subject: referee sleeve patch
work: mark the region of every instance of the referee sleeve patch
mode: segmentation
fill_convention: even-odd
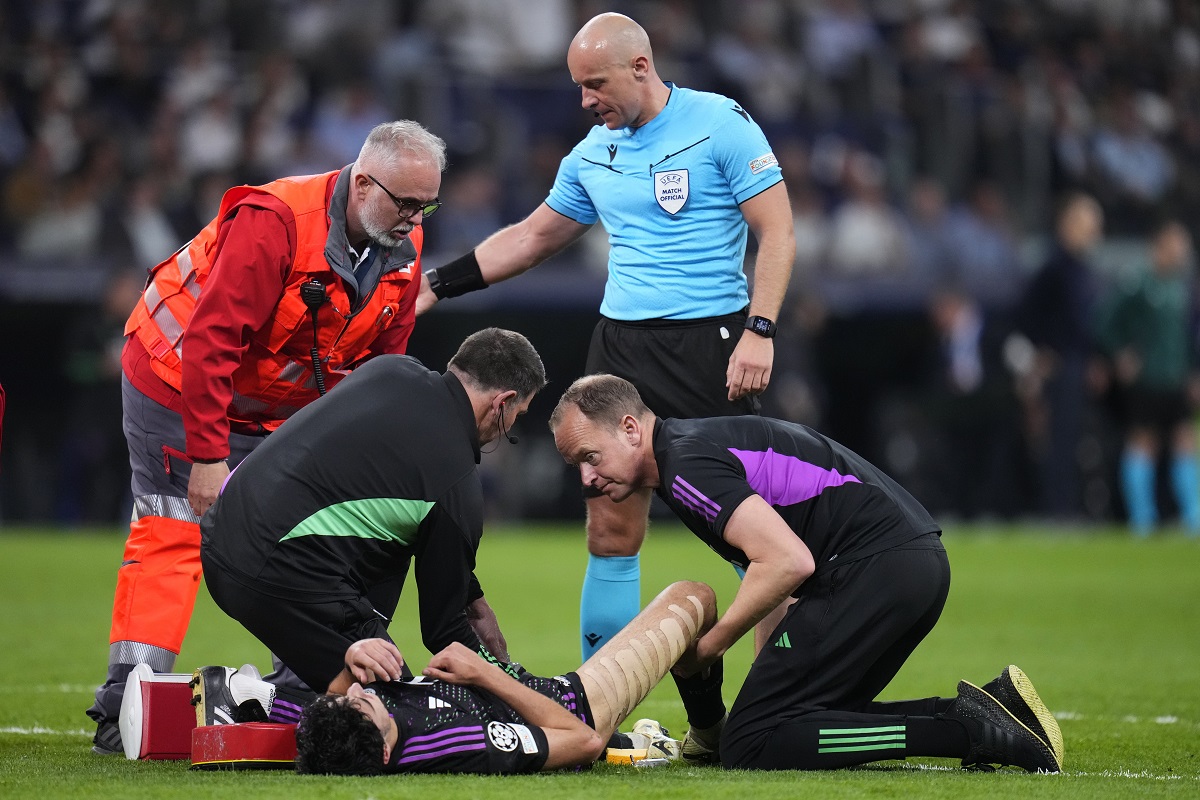
[[[769,153],[754,159],[749,162],[750,169],[752,174],[757,174],[767,169],[772,166],[777,166],[778,162],[776,156],[770,151]]]

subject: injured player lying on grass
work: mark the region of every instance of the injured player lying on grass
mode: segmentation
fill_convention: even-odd
[[[347,650],[346,665],[358,681],[343,695],[319,695],[304,707],[297,729],[297,771],[309,773],[370,775],[383,772],[520,773],[588,765],[608,753],[610,761],[679,757],[680,745],[651,720],[638,721],[632,734],[616,733],[623,721],[717,618],[713,589],[699,582],[678,582],[665,589],[623,631],[574,672],[553,678],[535,677],[516,664],[494,664],[456,643],[433,656],[421,677],[403,678],[403,657],[393,643],[383,639],[362,640]],[[204,667],[196,671],[193,682],[198,725],[264,720],[274,700],[273,688],[244,668]]]

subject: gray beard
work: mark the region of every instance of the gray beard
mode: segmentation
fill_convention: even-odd
[[[362,223],[364,231],[372,242],[385,248],[394,248],[399,246],[406,237],[397,237],[393,235],[389,229],[378,226],[364,219]]]

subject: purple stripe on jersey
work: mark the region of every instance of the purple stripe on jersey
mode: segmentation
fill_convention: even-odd
[[[482,742],[475,744],[449,748],[441,750],[409,756],[401,757],[395,764],[403,764],[432,759],[460,752],[473,751],[477,751],[486,749],[486,744]]]
[[[288,710],[298,714],[303,709],[300,705],[276,698],[273,702],[272,709]]]
[[[271,703],[271,710],[267,717],[269,721],[285,723],[297,723],[300,719],[302,706],[277,698]]]
[[[473,742],[484,741],[484,734],[480,733],[478,734],[464,734],[460,736],[452,736],[448,739],[444,739],[436,741],[428,741],[423,745],[405,745],[401,752],[401,756],[408,756],[408,754],[427,750],[430,751],[438,750],[439,747],[445,747],[450,745],[467,744],[473,744]]]
[[[297,723],[300,718],[300,714],[286,709],[281,709],[273,707],[268,717],[269,721],[281,723]]]
[[[421,742],[429,740],[436,739],[446,736],[468,732],[473,732],[482,733],[482,726],[466,726],[462,727],[447,729],[433,733],[410,737],[406,742]]]
[[[445,747],[452,744],[475,742],[483,742],[483,733],[481,731],[475,734],[465,734],[458,736],[450,737],[436,741],[413,745],[407,742],[402,749],[402,755],[407,754],[415,753],[419,751],[431,750]]]
[[[710,522],[714,521],[720,510],[718,506],[680,477],[678,475],[672,485],[672,494],[681,504],[695,512]]]
[[[765,451],[748,451],[729,448],[730,452],[742,462],[745,468],[748,482],[752,489],[771,505],[783,506],[801,503],[820,495],[825,489],[851,483],[862,483],[854,475],[842,475],[835,469],[826,469],[792,456],[777,453],[769,448]]]

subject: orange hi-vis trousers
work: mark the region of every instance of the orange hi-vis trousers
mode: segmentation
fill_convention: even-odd
[[[193,610],[201,578],[200,531],[198,523],[155,516],[146,516],[132,522],[117,580],[110,634],[110,644],[123,641],[136,642],[179,653]]]

